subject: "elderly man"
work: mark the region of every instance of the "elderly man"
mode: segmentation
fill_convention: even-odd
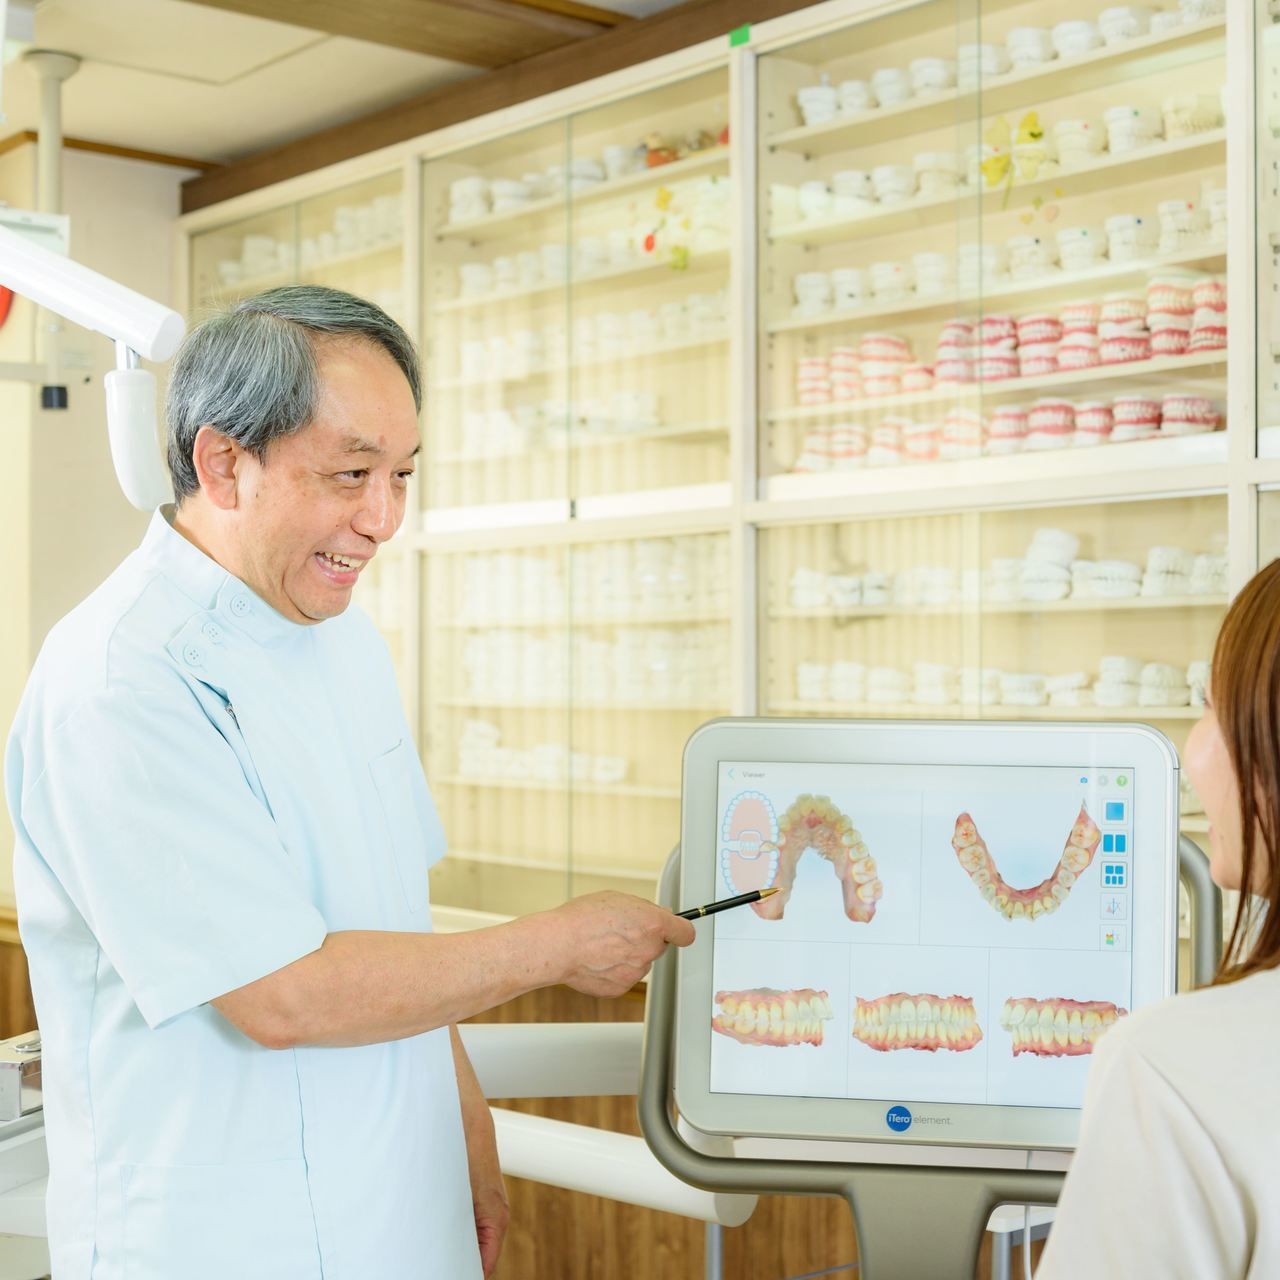
[[[15,873],[20,921],[44,1043],[50,1246],[57,1280],[436,1280],[471,1280],[494,1269],[508,1217],[490,1116],[453,1024],[501,1002],[554,982],[602,996],[627,990],[668,943],[689,944],[693,926],[641,899],[602,893],[495,928],[445,937],[430,932],[427,873],[445,841],[409,735],[384,644],[349,598],[361,570],[399,525],[419,449],[417,358],[405,333],[378,308],[335,290],[293,286],[260,295],[195,329],[176,358],[168,396],[169,460],[177,506],[157,512],[140,548],[51,632],[31,676],[8,749],[5,787],[17,834]]]

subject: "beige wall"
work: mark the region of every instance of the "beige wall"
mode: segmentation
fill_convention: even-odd
[[[0,508],[0,535],[8,553],[19,547],[0,611],[0,727],[6,735],[32,661],[50,627],[96,587],[140,540],[149,517],[128,505],[114,478],[106,432],[102,378],[115,362],[114,346],[105,338],[67,324],[62,339],[70,408],[61,412],[40,410],[38,393],[20,384],[0,381],[0,415],[11,484]],[[71,216],[71,249],[73,258],[157,300],[168,302],[174,294],[171,266],[172,225],[179,211],[179,186],[191,171],[74,151],[64,153],[64,210]],[[34,146],[0,157],[0,198],[17,207],[34,208]],[[14,314],[0,333],[0,360],[30,359],[31,310],[16,301]],[[7,820],[0,824],[0,904],[12,901],[12,832]],[[163,370],[156,371],[163,392]]]

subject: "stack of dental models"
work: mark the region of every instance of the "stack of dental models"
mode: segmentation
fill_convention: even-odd
[[[1046,279],[1059,284],[1064,276],[1087,275],[1108,264],[1140,266],[1149,261],[1154,269],[1163,257],[1226,241],[1226,197],[1221,188],[1214,188],[1203,205],[1197,200],[1165,200],[1154,210],[1137,210],[1111,215],[1101,227],[1065,227],[1049,236],[1015,236],[1003,244],[989,242],[962,244],[954,257],[937,249],[914,254],[909,261],[878,261],[868,267],[849,265],[827,271],[805,270],[791,278],[796,297],[790,313],[796,320],[811,320],[838,312],[850,312],[850,320],[863,308],[889,306],[922,298],[941,298],[959,286],[961,293],[985,292]],[[870,174],[845,172],[835,174],[835,196],[821,183],[807,183],[799,190],[799,210],[809,216],[828,216],[832,206],[842,207],[841,184],[856,178],[870,181]],[[943,155],[931,151],[915,159],[930,164],[942,163]],[[874,203],[858,196],[857,206],[874,210]],[[971,162],[976,166],[983,158],[975,146]],[[824,214],[818,214],[818,192],[822,192]]]
[[[1121,559],[1081,559],[1079,537],[1066,530],[1045,528],[1037,530],[1022,557],[995,557],[985,570],[958,572],[946,566],[923,566],[893,574],[878,572],[825,572],[804,566],[794,569],[789,581],[789,603],[793,609],[822,611],[891,605],[895,607],[942,606],[958,603],[992,605],[1022,602],[1048,604],[1069,598],[1120,599],[1139,597],[1225,596],[1227,592],[1227,557],[1212,553],[1195,554],[1176,547],[1154,547],[1148,553],[1145,570],[1140,563]]]
[[[1164,708],[1203,706],[1209,663],[1198,661],[1185,670],[1168,664],[1120,656],[1103,657],[1097,676],[1083,669],[1052,674],[1006,671],[995,668],[956,668],[943,663],[919,662],[909,671],[887,666],[866,667],[854,662],[823,663],[808,661],[796,665],[796,697],[801,702],[853,708],[899,706],[925,709],[943,707],[1006,707],[1011,709]]]
[[[620,756],[596,755],[568,749],[563,743],[545,742],[523,750],[501,746],[502,735],[499,726],[486,721],[470,719],[464,722],[458,745],[458,773],[460,777],[473,780],[532,781],[553,784],[588,782],[597,785],[616,785],[625,781],[630,771],[630,761]]]
[[[566,582],[561,558],[535,554],[507,553],[468,555],[464,561],[456,619],[466,626],[510,626],[515,622],[569,623],[571,601],[591,601],[591,616],[633,621],[683,614],[712,617],[729,612],[728,549],[722,539],[674,537],[603,543],[574,550],[571,578]],[[501,615],[494,606],[504,601]]]
[[[670,184],[671,198],[663,227],[655,232],[652,219],[637,220],[634,224],[616,228],[608,235],[582,235],[575,237],[572,252],[564,240],[550,240],[536,249],[486,260],[462,262],[458,268],[458,299],[471,300],[518,296],[547,287],[567,286],[570,282],[627,271],[650,262],[668,261],[672,250],[679,248],[695,253],[713,252],[727,246],[730,185],[725,179],[712,176],[690,179]]]
[[[512,701],[537,705],[571,697],[593,703],[658,701],[712,707],[728,702],[728,677],[722,660],[724,637],[721,628],[690,626],[680,630],[628,627],[614,641],[576,634],[568,644],[564,637],[547,637],[518,630],[494,629],[468,636],[462,643],[462,663],[466,678],[465,696],[481,701]]]
[[[573,359],[568,358],[570,328],[561,323],[515,329],[462,340],[458,346],[457,380],[464,386],[516,381],[567,368],[633,358],[664,346],[720,336],[726,324],[727,291],[692,293],[651,308],[635,308],[625,312],[606,309],[578,316],[572,327]],[[498,259],[502,269],[492,280],[485,275],[477,279],[478,285],[516,287],[520,280],[518,258]]]

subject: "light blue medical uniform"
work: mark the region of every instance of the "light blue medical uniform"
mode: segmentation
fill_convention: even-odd
[[[56,1280],[472,1280],[481,1275],[454,1067],[447,1030],[366,1047],[269,1050],[246,1038],[206,1002],[314,952],[330,931],[430,931],[427,867],[444,853],[443,834],[411,742],[385,644],[357,608],[315,626],[291,624],[156,515],[138,551],[51,632],[34,669],[8,745],[5,786],[16,829],[15,877],[19,917],[43,1039],[51,1252]]]

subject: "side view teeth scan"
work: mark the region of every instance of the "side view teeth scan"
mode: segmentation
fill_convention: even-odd
[[[828,993],[810,988],[787,990],[756,988],[748,990],[717,992],[715,998],[719,1010],[713,1014],[712,1027],[716,1031],[746,1045],[777,1047],[804,1045],[820,1046],[823,1042],[823,1024],[834,1016]]]
[[[1126,1010],[1106,1001],[1078,1001],[1062,998],[1039,1000],[1028,998],[1009,998],[1004,1003],[1000,1016],[1001,1026],[1012,1035],[1014,1057],[1026,1053],[1048,1057],[1078,1056],[1092,1053],[1099,1038],[1126,1014]]]

